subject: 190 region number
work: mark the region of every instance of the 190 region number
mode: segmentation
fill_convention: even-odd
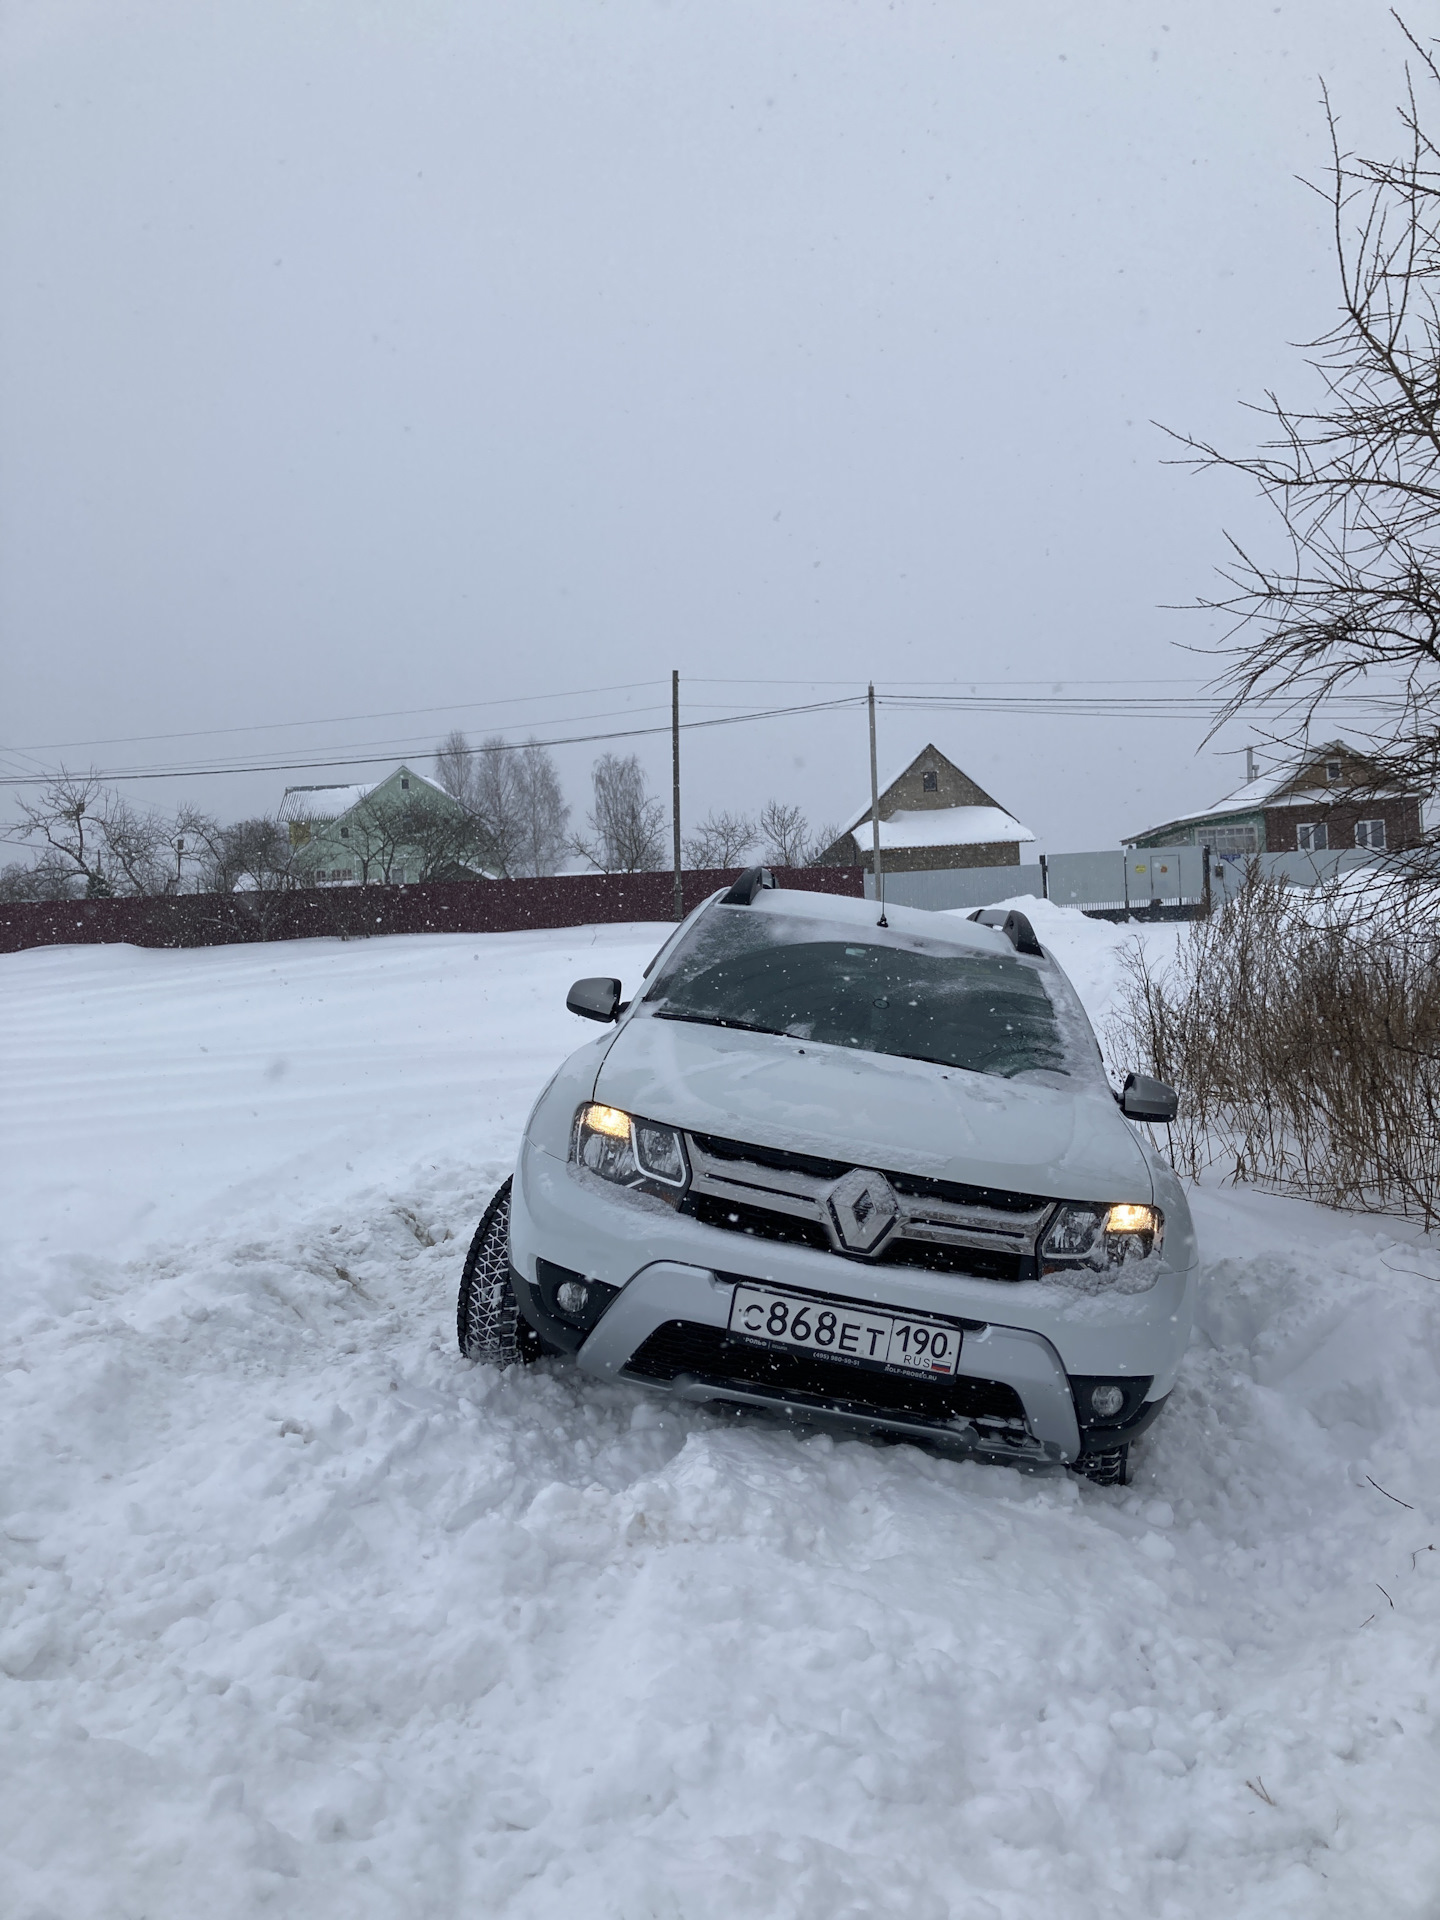
[[[895,1367],[923,1374],[954,1375],[961,1342],[961,1330],[940,1322],[912,1319],[861,1309],[843,1303],[809,1299],[740,1283],[735,1289],[728,1324],[730,1332],[751,1339],[826,1356]]]

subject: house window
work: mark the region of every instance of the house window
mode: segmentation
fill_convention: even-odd
[[[1355,843],[1358,848],[1367,848],[1373,850],[1386,850],[1386,824],[1383,819],[1359,820],[1355,827]]]
[[[350,836],[350,829],[341,826],[340,831],[340,837],[347,840]]]
[[[938,776],[936,770],[923,770],[922,775],[922,791],[928,793],[938,792]]]
[[[1338,759],[1330,759],[1325,762],[1325,776],[1328,783],[1335,783],[1341,780],[1343,769],[1342,762]]]
[[[1221,857],[1252,855],[1258,852],[1258,832],[1254,824],[1199,829],[1198,837],[1210,846],[1212,853]]]
[[[1327,824],[1323,823],[1302,823],[1297,826],[1297,846],[1299,851],[1314,852],[1328,850],[1328,833]]]
[[[401,782],[402,789],[408,791],[410,787],[410,781],[409,777],[402,777]]]

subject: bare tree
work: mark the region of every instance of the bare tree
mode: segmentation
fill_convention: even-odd
[[[184,805],[172,816],[137,807],[121,794],[102,786],[94,775],[75,776],[63,773],[44,789],[38,801],[23,803],[21,835],[43,846],[48,859],[70,874],[92,898],[115,894],[153,896],[182,891],[199,884],[206,862],[206,850],[219,830],[214,821],[194,806]]]
[[[355,879],[361,884],[383,884],[388,881],[404,845],[405,808],[399,803],[385,801],[368,794],[343,816],[340,831],[347,843],[347,854]]]
[[[842,831],[836,822],[829,821],[815,829],[812,835],[808,849],[801,864],[810,868],[822,864],[822,857],[840,836]]]
[[[657,869],[666,864],[664,839],[665,811],[661,803],[647,794],[644,775],[636,755],[621,757],[608,752],[597,759],[592,770],[594,805],[588,817],[590,833],[573,842],[578,852],[605,871],[631,872]]]
[[[569,813],[550,751],[534,737],[517,747],[498,735],[489,736],[478,749],[471,747],[465,735],[456,729],[441,742],[435,757],[437,781],[479,821],[484,841],[484,865],[502,877],[553,874],[566,848]]]
[[[100,818],[105,796],[98,780],[94,775],[74,776],[63,773],[45,788],[37,802],[21,802],[21,837],[40,842],[50,856],[66,865],[89,894],[109,895],[114,889],[107,867],[105,838]]]
[[[491,870],[503,877],[514,877],[520,866],[522,833],[514,756],[503,736],[493,735],[486,739],[473,759],[473,780],[469,803],[485,834]]]
[[[172,816],[155,818],[160,833],[155,858],[163,863],[164,891],[173,893],[205,891],[207,878],[222,829],[214,818],[190,803],[182,803]]]
[[[685,863],[696,869],[729,869],[742,863],[744,855],[754,846],[757,836],[756,824],[748,815],[712,811],[694,829],[684,843]]]
[[[218,829],[205,846],[201,870],[201,890],[217,892],[245,891],[269,894],[288,891],[302,882],[296,862],[296,849],[286,825],[267,815],[239,821]]]
[[[434,759],[436,779],[441,786],[470,810],[474,812],[474,795],[475,773],[474,754],[464,733],[457,729],[451,731],[438,745]]]
[[[759,815],[758,827],[763,849],[763,857],[767,865],[783,867],[800,867],[806,865],[810,841],[808,825],[804,813],[798,806],[790,805],[772,799],[766,802]]]
[[[564,800],[558,773],[550,751],[533,737],[512,754],[518,870],[533,877],[554,874],[567,846],[566,830],[571,810]]]
[[[81,887],[74,867],[55,852],[46,852],[28,866],[19,862],[10,863],[0,870],[0,902],[7,904],[26,902],[56,902],[74,898]]]
[[[1316,188],[1327,206],[1338,279],[1339,316],[1331,329],[1304,349],[1325,396],[1314,408],[1293,408],[1270,393],[1256,411],[1269,432],[1256,454],[1227,454],[1207,442],[1177,435],[1201,467],[1230,469],[1253,480],[1281,523],[1283,558],[1271,562],[1232,542],[1224,595],[1200,603],[1233,616],[1219,687],[1225,699],[1217,726],[1261,698],[1281,702],[1282,720],[1270,737],[1292,752],[1305,741],[1324,701],[1363,686],[1373,717],[1366,734],[1376,790],[1429,793],[1440,778],[1440,150],[1421,101],[1434,111],[1440,66],[1396,17],[1415,57],[1398,115],[1404,139],[1398,157],[1374,159],[1342,149],[1336,112],[1324,96],[1332,156],[1326,177]]]
[[[473,814],[448,807],[419,793],[384,810],[395,815],[392,823],[395,851],[403,855],[407,872],[412,858],[418,863],[416,878],[424,882],[474,877],[484,869],[487,843],[483,828]]]

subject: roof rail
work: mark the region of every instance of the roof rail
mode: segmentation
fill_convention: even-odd
[[[762,889],[775,887],[774,877],[770,870],[762,866],[754,866],[744,870],[723,897],[722,904],[747,906],[752,904],[757,893]]]
[[[979,909],[967,916],[971,921],[997,928],[1008,938],[1017,952],[1043,957],[1044,951],[1027,916],[1016,910],[1002,912],[992,909]]]

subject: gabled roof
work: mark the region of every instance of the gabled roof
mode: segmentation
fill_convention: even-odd
[[[1304,805],[1312,806],[1321,800],[1331,800],[1346,789],[1332,785],[1308,789],[1295,789],[1292,784],[1299,771],[1329,757],[1341,757],[1351,762],[1365,762],[1367,757],[1345,741],[1338,739],[1317,745],[1261,774],[1208,807],[1175,817],[1124,839],[1126,844],[1172,828],[1196,824],[1225,816],[1257,812],[1267,807]]]
[[[993,807],[999,806],[975,781],[937,748],[931,742],[925,746],[886,781],[880,782],[878,790],[879,807],[882,823],[887,819],[886,801],[900,781],[923,761],[942,761],[957,776],[973,788],[981,803]],[[869,821],[871,814],[871,801],[867,798],[861,807],[840,829],[841,835],[854,832],[861,824]],[[914,844],[968,844],[949,840],[927,841]],[[935,812],[960,810],[936,807]]]
[[[1330,756],[1339,756],[1352,761],[1363,758],[1347,742],[1336,740],[1315,747],[1287,763],[1282,764],[1262,774],[1212,805],[1201,817],[1255,810],[1266,805],[1284,804],[1286,793],[1299,769]]]
[[[453,797],[435,780],[403,763],[378,781],[364,784],[293,786],[285,790],[278,812],[281,821],[318,822],[334,822],[389,782],[403,775],[451,801]]]

